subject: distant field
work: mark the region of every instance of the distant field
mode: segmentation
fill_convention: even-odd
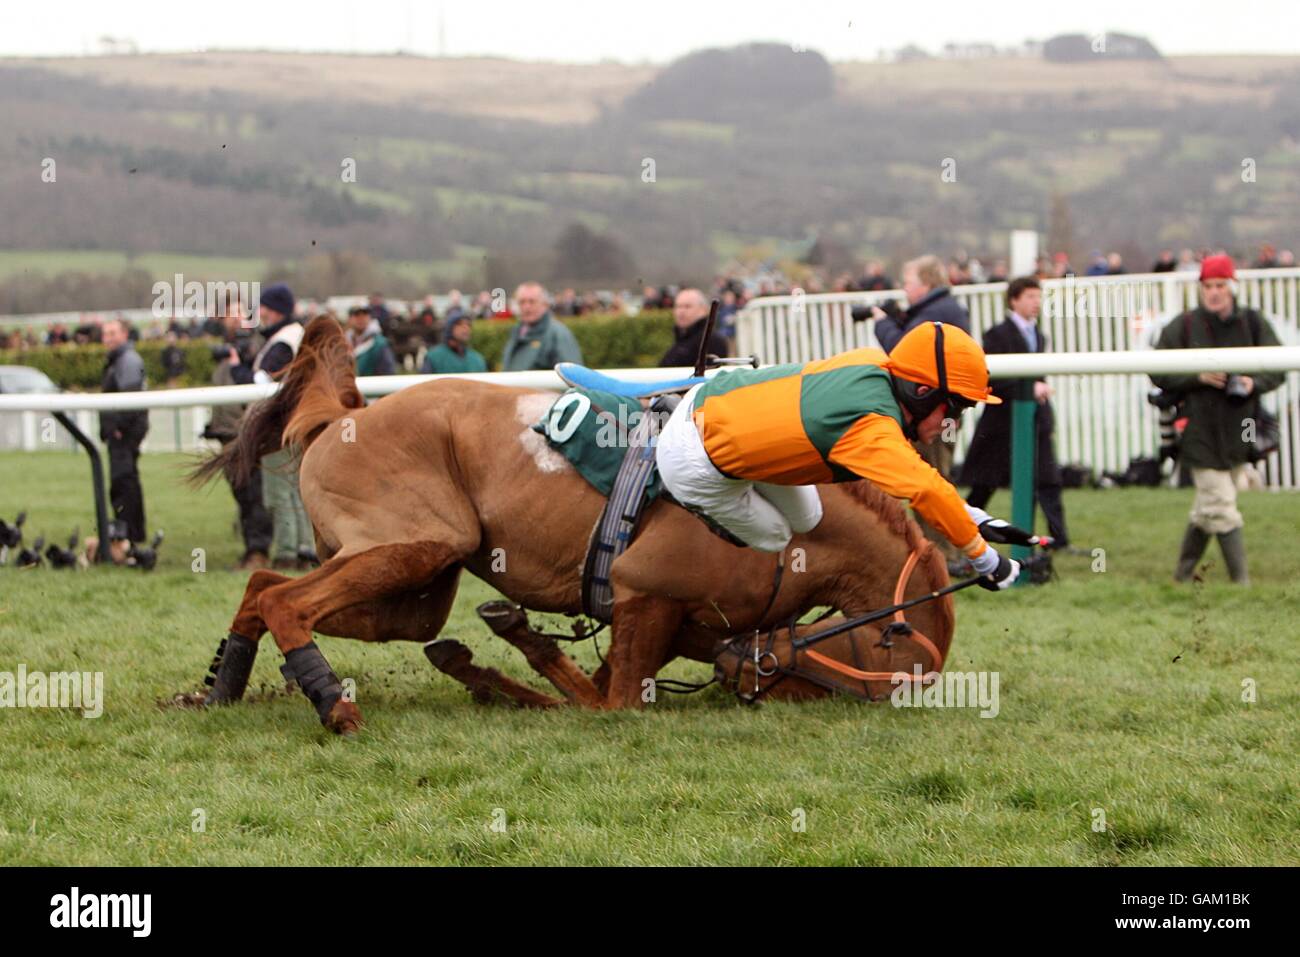
[[[48,275],[66,271],[82,271],[92,273],[116,273],[128,268],[140,268],[161,279],[169,280],[177,271],[187,277],[201,280],[260,275],[267,266],[267,259],[183,254],[160,252],[131,255],[122,251],[100,250],[0,250],[0,281],[24,272]]]
[[[1004,57],[981,59],[933,59],[894,64],[867,62],[837,63],[835,69],[841,95],[872,102],[924,102],[942,96],[948,106],[967,100],[1019,105],[1037,99],[1067,101],[1076,106],[1129,105],[1140,102],[1146,107],[1161,108],[1185,101],[1260,106],[1270,103],[1276,79],[1300,71],[1300,56],[1171,57],[1162,62],[1126,61],[1073,64],[1050,63],[1036,58]]]
[[[1300,784],[1297,774],[1300,649],[1292,611],[1300,600],[1293,530],[1300,525],[1300,494],[1246,493],[1242,498],[1256,586],[1246,591],[1225,584],[1218,554],[1207,555],[1206,585],[1175,587],[1168,576],[1189,501],[1187,490],[1067,491],[1066,504],[1077,543],[1106,549],[1106,571],[1094,573],[1090,554],[1060,558],[1058,583],[1001,594],[961,592],[950,668],[1000,673],[1000,714],[986,720],[973,710],[902,709],[847,700],[747,708],[715,688],[686,698],[667,695],[643,713],[530,712],[475,705],[461,687],[433,670],[413,644],[373,645],[322,637],[320,645],[340,676],[354,678],[368,726],[352,741],[326,735],[302,694],[278,694],[280,654],[264,639],[251,682],[262,698],[208,714],[164,707],[172,693],[197,687],[243,590],[244,576],[224,570],[236,557],[233,502],[223,486],[196,495],[178,485],[179,456],[149,455],[142,460],[149,523],[167,531],[158,569],[147,575],[117,568],[72,572],[0,570],[0,669],[103,671],[105,712],[94,721],[56,710],[0,710],[0,858],[10,865],[521,864],[1292,865],[1300,864]],[[0,516],[27,507],[29,535],[65,536],[74,524],[91,527],[90,496],[80,455],[0,453]],[[471,609],[495,593],[468,578],[445,633],[471,646],[478,661],[535,684],[517,652],[489,634]],[[678,662],[668,674],[689,681],[708,676],[704,665]],[[195,547],[206,548],[206,572],[191,571]],[[589,644],[572,649],[584,666],[596,664]],[[1255,681],[1257,701],[1242,701],[1246,680]],[[205,831],[192,829],[196,808],[205,812]]]
[[[606,106],[615,106],[652,79],[661,67],[650,65],[521,62],[484,58],[442,58],[260,52],[210,52],[107,57],[10,59],[0,64],[31,65],[114,84],[194,91],[225,89],[285,100],[338,99],[387,103],[410,101],[423,109],[560,124],[589,122]],[[1090,64],[1052,64],[1037,58],[937,59],[894,64],[869,61],[846,61],[833,64],[842,95],[874,102],[923,102],[936,96],[1012,102],[1044,97],[1098,105],[1101,101],[1162,107],[1183,100],[1207,103],[1264,105],[1271,99],[1276,78],[1300,70],[1300,56],[1186,56],[1153,63],[1137,61]],[[726,126],[688,122],[669,124],[673,133],[730,140],[732,129]],[[180,129],[195,127],[202,120],[193,114],[173,113],[160,119]],[[428,155],[429,145],[413,142],[407,148],[409,158]],[[243,125],[238,134],[253,136],[253,126]]]
[[[24,274],[52,275],[60,272],[73,271],[102,274],[116,274],[127,268],[142,268],[158,280],[170,282],[176,273],[180,273],[188,280],[249,280],[263,275],[268,267],[267,259],[180,254],[157,252],[131,256],[121,251],[95,250],[0,250],[0,281]],[[484,250],[480,247],[457,244],[452,257],[440,260],[386,260],[379,263],[382,268],[418,284],[428,283],[431,277],[437,282],[461,282],[468,273],[482,269]],[[95,308],[93,303],[87,303],[87,309]]]
[[[390,105],[407,101],[427,110],[529,120],[547,123],[584,123],[596,117],[602,105],[616,105],[655,75],[658,67],[615,64],[574,65],[481,58],[431,58],[411,56],[361,56],[256,52],[216,52],[109,57],[18,59],[3,61],[19,65],[35,65],[76,76],[92,77],[104,83],[203,92],[216,88],[286,100],[331,99]]]

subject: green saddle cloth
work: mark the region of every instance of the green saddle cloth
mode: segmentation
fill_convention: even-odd
[[[624,458],[631,449],[630,437],[645,413],[636,399],[622,397],[601,390],[572,388],[561,395],[533,429],[545,436],[549,444],[569,461],[584,479],[604,495],[609,496]],[[655,470],[645,489],[646,500],[653,500],[662,490],[661,478]]]

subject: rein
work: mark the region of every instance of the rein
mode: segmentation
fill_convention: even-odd
[[[903,600],[907,585],[921,557],[920,549],[911,552],[900,573],[893,596],[894,604],[846,621],[802,638],[796,636],[797,617],[769,629],[765,648],[760,649],[757,639],[760,632],[757,628],[747,642],[752,643],[755,684],[753,693],[746,700],[755,701],[786,678],[793,676],[833,691],[843,691],[826,680],[799,667],[800,653],[824,667],[855,681],[889,681],[902,680],[929,683],[943,668],[944,656],[930,639],[907,622],[904,613],[908,609],[977,584],[981,578],[975,576],[910,600]],[[813,650],[811,646],[835,636],[890,616],[894,619],[883,630],[878,647],[892,647],[895,637],[908,637],[922,647],[931,659],[931,669],[921,676],[900,672],[869,671],[851,666]],[[777,633],[782,626],[788,630],[792,654],[791,666],[782,665],[774,649]],[[727,647],[743,660],[748,650],[736,646],[742,639],[738,635]],[[760,686],[760,679],[780,674],[778,678],[765,688]],[[737,669],[735,683],[738,692],[742,668]],[[855,643],[852,651],[857,660],[857,648]]]

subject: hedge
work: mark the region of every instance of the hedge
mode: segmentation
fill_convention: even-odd
[[[596,368],[630,368],[655,366],[673,342],[673,324],[670,312],[645,312],[635,317],[597,315],[563,319],[580,344],[585,363]],[[27,350],[0,350],[0,365],[28,365],[39,369],[65,390],[96,391],[102,380],[106,349],[100,344],[79,346],[68,345]],[[515,325],[514,321],[474,320],[472,346],[485,356],[491,369],[499,370],[506,340]],[[179,381],[180,386],[210,385],[215,364],[210,351],[216,339],[199,339],[179,343],[186,356],[186,372]],[[165,381],[161,357],[165,344],[157,339],[135,344],[146,365],[147,378],[152,388],[160,388]]]
[[[107,350],[100,344],[64,345],[26,350],[0,350],[0,365],[24,365],[38,368],[63,389],[78,391],[97,391],[102,381]],[[179,342],[186,357],[186,373],[178,380],[181,386],[210,385],[215,364],[211,354],[212,346],[218,344],[214,338]],[[135,344],[145,364],[147,380],[151,388],[160,388],[166,381],[161,356],[166,344],[157,339]]]
[[[585,364],[595,368],[634,368],[656,366],[673,342],[673,321],[669,312],[644,312],[633,318],[620,316],[598,315],[565,318],[561,321],[572,331],[580,346]],[[499,370],[507,340],[516,323],[512,321],[478,320],[473,323],[472,346],[484,355],[493,371]]]

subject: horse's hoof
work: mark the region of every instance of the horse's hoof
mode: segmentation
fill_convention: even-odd
[[[364,722],[358,707],[353,703],[340,699],[331,708],[324,723],[326,727],[338,734],[347,736],[357,733]]]
[[[468,664],[472,659],[472,652],[460,642],[452,639],[442,639],[429,642],[424,646],[424,652],[427,659],[440,671],[445,671],[455,663]]]
[[[524,610],[518,605],[512,602],[503,600],[494,600],[482,604],[476,608],[476,612],[495,634],[503,636],[522,625],[527,627],[527,620]]]

